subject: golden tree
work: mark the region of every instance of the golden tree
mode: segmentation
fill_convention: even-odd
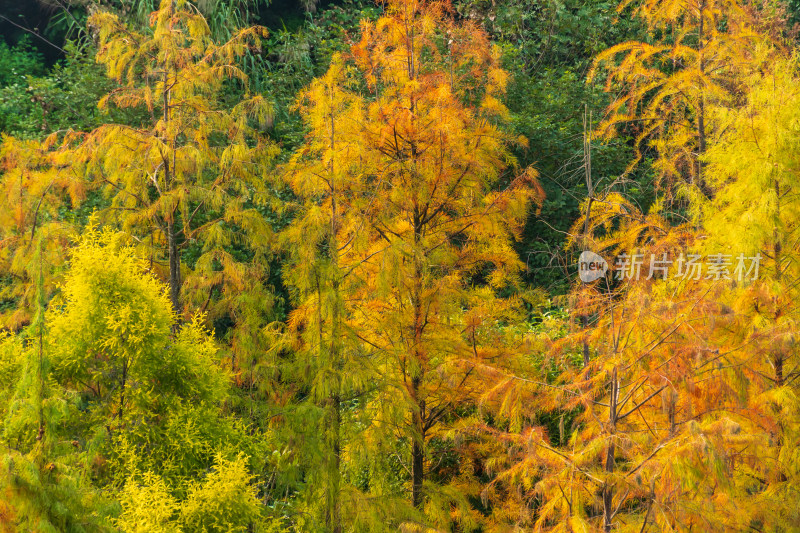
[[[499,499],[518,486],[520,496],[498,505],[497,522],[532,526],[537,530],[725,531],[754,529],[776,532],[800,523],[794,502],[798,480],[797,454],[790,450],[798,435],[797,354],[795,343],[797,316],[790,302],[796,298],[797,207],[793,191],[798,167],[796,153],[796,58],[783,58],[745,80],[744,104],[738,109],[718,108],[708,117],[721,132],[704,156],[707,184],[715,197],[698,208],[700,229],[690,226],[672,227],[655,213],[643,214],[617,193],[596,204],[592,224],[596,248],[609,256],[626,253],[628,260],[604,291],[583,287],[599,318],[588,340],[596,354],[586,366],[577,363],[578,344],[586,338],[584,332],[566,336],[551,353],[555,367],[568,369],[552,381],[536,382],[512,375],[520,384],[514,394],[537,394],[543,399],[527,416],[561,415],[558,435],[534,424],[520,433],[500,436],[508,443],[506,456],[497,460],[506,469],[487,489],[487,497]],[[534,515],[524,511],[538,501]]]
[[[310,374],[313,396],[326,408],[326,520],[329,531],[372,508],[380,516],[403,514],[351,490],[346,503],[338,500],[341,460],[356,460],[353,442],[342,441],[341,402],[345,398],[365,397],[367,428],[358,450],[372,452],[367,462],[373,473],[369,491],[387,502],[396,494],[378,479],[381,458],[408,447],[411,504],[439,524],[451,521],[446,501],[466,507],[458,491],[437,491],[425,482],[436,460],[427,454],[429,440],[443,435],[438,426],[460,406],[468,406],[486,366],[498,363],[494,324],[515,316],[514,301],[497,297],[499,291],[515,284],[520,263],[511,244],[527,215],[530,201],[541,197],[533,169],[517,170],[508,147],[517,140],[500,128],[509,115],[499,100],[509,77],[499,66],[499,51],[490,46],[485,33],[472,24],[457,24],[450,16],[448,3],[392,1],[378,22],[362,24],[362,39],[352,49],[353,65],[336,58],[328,73],[301,95],[301,108],[311,133],[293,160],[289,180],[302,202],[298,217],[285,236],[293,258],[288,277],[299,302],[290,324]],[[470,521],[466,511],[458,519]]]
[[[285,175],[298,200],[294,207],[297,216],[283,234],[283,244],[290,257],[284,276],[292,290],[296,305],[289,320],[291,341],[295,349],[294,369],[298,378],[310,391],[313,402],[323,410],[322,446],[309,455],[321,454],[321,487],[325,496],[311,495],[312,499],[325,500],[321,512],[325,530],[337,533],[343,531],[342,502],[342,482],[343,432],[343,403],[350,402],[365,390],[371,377],[354,333],[350,330],[345,302],[348,275],[353,271],[352,257],[342,258],[342,252],[357,236],[364,223],[357,199],[363,195],[365,170],[360,167],[359,154],[363,153],[363,142],[358,134],[363,104],[361,98],[346,90],[347,78],[345,63],[340,56],[335,56],[327,74],[318,78],[298,96],[298,106],[309,129],[305,144],[293,155]],[[353,498],[351,493],[346,506],[352,508]]]
[[[369,192],[361,208],[365,222],[360,238],[344,251],[362,261],[350,283],[358,303],[352,318],[373,350],[381,387],[373,402],[378,432],[385,439],[395,436],[410,442],[411,503],[417,508],[426,508],[432,517],[446,522],[448,512],[438,516],[441,494],[426,485],[426,475],[434,466],[427,447],[432,437],[441,436],[439,426],[457,405],[468,406],[482,368],[496,363],[490,326],[513,315],[513,303],[497,297],[497,291],[513,283],[521,264],[511,244],[527,215],[530,200],[541,197],[533,170],[503,172],[514,162],[507,148],[514,140],[498,125],[509,116],[499,100],[509,76],[499,66],[499,51],[489,45],[486,34],[470,23],[456,24],[449,16],[447,3],[389,2],[386,15],[374,24],[364,24],[362,38],[354,50],[355,60],[376,97],[367,106],[361,131],[366,184]]]
[[[42,274],[46,299],[57,282],[59,269],[63,264],[74,232],[70,218],[63,216],[61,209],[68,206],[77,207],[85,196],[85,182],[70,170],[71,159],[60,143],[74,143],[75,134],[68,134],[65,138],[53,133],[42,142],[4,137],[0,150],[0,235],[0,264],[6,278],[0,289],[0,299],[14,304],[0,314],[0,325],[8,329],[17,330],[29,323],[37,304],[37,278]]]
[[[264,201],[260,165],[274,155],[275,149],[260,136],[257,126],[268,122],[271,108],[261,96],[247,94],[247,79],[235,61],[249,49],[258,46],[266,31],[258,26],[241,31],[224,44],[213,43],[206,20],[186,0],[162,0],[159,9],[150,15],[150,32],[138,33],[125,26],[115,15],[99,12],[89,19],[99,41],[98,60],[107,66],[108,74],[121,85],[100,101],[100,107],[142,108],[146,114],[140,126],[106,124],[87,134],[75,157],[91,185],[101,188],[112,204],[104,211],[106,219],[117,221],[146,252],[157,270],[166,259],[165,278],[169,280],[171,302],[175,311],[182,312],[181,290],[184,285],[192,288],[188,300],[207,309],[213,294],[223,294],[216,314],[236,308],[236,295],[246,289],[258,290],[271,230],[253,204]],[[238,83],[244,87],[245,98],[229,109],[221,104],[221,93],[227,86]],[[199,250],[195,273],[184,280],[181,265],[181,251],[191,246]],[[229,248],[236,245],[248,246],[254,259],[248,263],[238,261]]]
[[[745,104],[740,109],[718,113],[714,118],[725,132],[705,158],[716,195],[713,202],[700,212],[708,238],[705,249],[719,254],[728,262],[737,266],[741,257],[758,257],[760,270],[751,273],[753,281],[733,288],[725,299],[732,309],[725,330],[727,342],[743,347],[731,354],[731,367],[740,368],[747,381],[747,398],[753,421],[765,444],[752,453],[760,459],[749,473],[757,482],[750,492],[757,495],[757,503],[750,508],[755,520],[769,525],[778,518],[795,525],[800,522],[796,507],[786,503],[798,486],[798,463],[793,448],[798,436],[797,414],[800,409],[797,385],[800,370],[795,340],[798,329],[798,317],[794,303],[797,297],[798,261],[798,204],[795,190],[800,164],[797,155],[797,104],[799,99],[796,55],[787,54],[767,64],[749,78]]]
[[[745,69],[753,66],[749,59],[759,36],[753,31],[749,14],[738,0],[645,0],[634,8],[637,16],[646,23],[653,42],[630,41],[616,45],[598,55],[588,77],[591,81],[602,72],[605,76],[605,91],[616,95],[597,131],[607,137],[616,135],[621,125],[628,127],[635,126],[637,155],[629,170],[642,159],[641,144],[648,139],[657,153],[655,166],[660,178],[665,179],[668,185],[688,184],[708,196],[710,192],[703,176],[701,157],[715,133],[710,127],[708,119],[709,108],[717,105],[732,106]],[[618,6],[619,13],[633,4],[633,0],[625,0]]]

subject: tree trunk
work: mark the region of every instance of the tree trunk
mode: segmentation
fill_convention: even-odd
[[[782,241],[780,232],[777,225],[773,227],[773,251],[775,267],[774,279],[780,284],[782,280]],[[783,367],[784,365],[784,355],[780,347],[777,352],[773,354],[773,359],[775,374],[775,383],[776,387],[782,387],[784,383]],[[779,181],[773,178],[773,185],[776,197],[776,220],[780,220],[781,212],[781,189]]]
[[[696,186],[710,198],[710,194],[704,182],[704,165],[701,159],[706,150],[705,102],[705,98],[702,85],[699,96],[697,124],[698,142],[697,171],[697,179]],[[702,76],[705,74],[704,40],[705,26],[705,22],[704,15],[707,7],[706,0],[702,0],[700,4],[699,14],[698,43],[698,48],[699,70]]]
[[[329,414],[328,426],[330,451],[328,470],[328,488],[326,512],[326,520],[327,530],[333,533],[342,533],[340,496],[339,498],[340,484],[340,477],[341,447],[340,442],[341,408],[339,396],[335,394],[329,398]]]
[[[335,382],[327,401],[328,411],[327,437],[328,441],[328,489],[326,511],[326,523],[328,531],[335,533],[342,533],[340,494],[341,476],[340,472],[341,454],[341,380],[340,375],[343,369],[342,352],[340,344],[340,294],[339,261],[337,194],[337,184],[335,180],[334,161],[332,157],[329,166],[331,208],[330,217],[329,254],[332,270],[331,288],[335,296],[331,316],[329,347],[330,362]],[[336,145],[335,115],[331,111],[330,120],[330,146],[333,153]],[[318,292],[320,311],[323,305],[322,293]],[[321,346],[323,341],[323,329],[320,321],[320,340]]]
[[[412,410],[412,473],[412,503],[415,508],[421,508],[423,497],[424,465],[425,427],[425,399],[419,397],[420,389],[425,374],[423,358],[424,354],[421,350],[423,340],[424,320],[422,306],[422,266],[417,253],[422,235],[422,218],[419,213],[415,211],[414,218],[414,248],[415,258],[414,285],[412,300],[414,313],[413,334],[413,347],[412,351],[414,362],[412,369],[411,390]],[[413,153],[416,147],[411,147]]]
[[[424,452],[425,432],[423,422],[424,401],[417,403],[416,408],[412,414],[413,425],[419,435],[414,435],[412,447],[412,503],[415,508],[420,508],[422,504],[424,473]],[[419,378],[412,379],[412,388],[415,399],[421,382]]]
[[[173,309],[176,314],[180,314],[181,309],[180,304],[180,287],[181,283],[180,276],[180,258],[177,245],[177,239],[174,227],[174,221],[167,221],[169,260],[169,277],[170,299]]]
[[[166,218],[169,262],[169,289],[170,299],[174,313],[180,314],[180,264],[174,220],[175,208],[173,207]],[[175,141],[174,136],[169,142],[172,152],[172,166],[167,155],[162,154],[163,161],[164,181],[165,190],[171,190],[175,169]],[[165,125],[170,123],[170,96],[169,70],[165,59],[163,99],[163,120]],[[173,11],[175,6],[173,1],[171,7]]]
[[[583,360],[583,367],[586,368],[590,365],[590,350],[588,341],[584,337],[582,346]],[[588,329],[588,315],[584,313],[581,317],[582,328],[585,333]]]
[[[617,375],[617,368],[615,367],[612,373],[611,384],[611,395],[609,401],[609,426],[608,430],[609,434],[609,440],[606,457],[605,468],[605,472],[609,475],[614,472],[615,464],[615,441],[614,443],[617,417],[618,388]],[[609,533],[612,531],[612,522],[614,515],[613,504],[614,488],[607,478],[603,486],[604,528],[604,532]]]
[[[38,245],[39,274],[37,282],[38,324],[38,351],[37,392],[38,416],[38,430],[36,440],[42,441],[45,434],[45,429],[43,405],[44,389],[44,345],[43,341],[44,333],[45,308],[42,241],[40,237]]]
[[[588,105],[585,105],[584,115],[583,130],[584,170],[587,189],[587,206],[584,223],[583,238],[583,250],[589,250],[590,233],[591,223],[591,213],[593,202],[594,189],[593,185],[591,163],[591,141],[590,137],[591,119],[591,114],[588,113]],[[582,349],[583,353],[583,364],[584,368],[588,368],[590,361],[590,348],[587,340],[584,336]],[[585,309],[581,317],[582,328],[585,336],[588,329],[589,321],[589,316]]]

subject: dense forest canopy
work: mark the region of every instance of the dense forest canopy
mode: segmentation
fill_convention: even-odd
[[[0,0],[0,532],[519,532],[800,531],[800,416],[797,299],[800,262],[800,54],[797,41],[800,5],[793,0],[410,0]]]

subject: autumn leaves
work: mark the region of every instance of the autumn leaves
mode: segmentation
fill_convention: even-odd
[[[410,454],[410,508],[405,512],[410,517],[432,505],[464,504],[430,482],[429,442],[447,430],[449,413],[476,400],[483,368],[497,363],[495,322],[515,316],[512,303],[497,297],[493,289],[475,287],[473,277],[484,274],[494,290],[515,284],[519,263],[510,241],[524,222],[531,200],[538,198],[534,171],[515,169],[508,147],[512,140],[496,122],[507,113],[497,99],[508,78],[482,32],[475,27],[455,25],[440,5],[391,1],[384,17],[374,24],[365,23],[361,40],[353,49],[354,66],[337,56],[328,72],[300,96],[300,106],[310,131],[305,145],[292,159],[287,179],[302,202],[287,235],[293,258],[289,278],[299,300],[289,322],[293,331],[302,332],[302,354],[313,367],[312,390],[319,405],[326,410],[327,458],[325,525],[332,531],[342,531],[353,518],[342,517],[340,495],[340,459],[348,454],[346,441],[362,440],[358,448],[373,454],[386,453],[399,440]],[[343,405],[360,397],[372,419],[357,432],[341,426]],[[370,91],[358,90],[362,78]],[[385,491],[377,477],[374,490]],[[442,527],[454,519],[442,516]]]
[[[796,460],[785,452],[786,441],[796,439],[796,348],[787,340],[797,316],[789,300],[795,298],[796,230],[793,201],[797,180],[795,157],[785,150],[796,141],[792,102],[796,91],[783,83],[797,84],[794,55],[769,35],[757,32],[763,12],[728,1],[647,1],[635,7],[653,33],[653,43],[630,42],[611,48],[597,59],[607,67],[607,90],[618,92],[600,131],[637,131],[637,143],[646,140],[663,190],[649,211],[631,204],[622,193],[610,190],[593,203],[592,220],[580,220],[579,228],[589,227],[593,249],[611,254],[660,256],[685,252],[763,257],[760,279],[732,280],[717,275],[698,279],[626,280],[622,287],[592,285],[579,290],[576,300],[594,313],[594,324],[559,344],[565,357],[586,341],[594,353],[590,362],[560,376],[551,386],[555,404],[576,408],[561,415],[572,422],[569,440],[554,448],[551,439],[533,437],[535,459],[529,498],[542,501],[534,526],[542,530],[726,531],[752,529],[776,531],[798,527],[797,513],[786,508],[786,495],[797,489]]]
[[[797,525],[798,423],[796,334],[798,115],[800,100],[796,58],[759,29],[758,12],[729,0],[650,0],[631,6],[649,29],[649,41],[619,44],[597,57],[592,79],[604,76],[612,102],[597,134],[630,135],[659,184],[652,206],[638,206],[627,194],[627,177],[601,180],[567,244],[584,243],[606,256],[672,258],[682,253],[763,256],[759,279],[735,280],[650,276],[577,288],[554,310],[550,296],[523,286],[514,242],[543,197],[534,168],[518,168],[512,151],[527,141],[514,136],[502,98],[510,80],[500,52],[476,22],[455,19],[448,3],[390,0],[378,20],[362,22],[360,39],[297,96],[295,107],[307,130],[299,147],[281,152],[264,131],[273,113],[264,97],[251,94],[238,60],[260,44],[262,29],[244,30],[222,45],[214,42],[202,17],[187,2],[164,0],[140,33],[106,13],[93,16],[101,61],[120,87],[100,104],[136,110],[129,124],[107,124],[87,133],[56,133],[41,143],[3,139],[0,230],[3,266],[12,278],[2,296],[19,304],[2,315],[5,325],[21,331],[38,309],[33,345],[0,338],[2,363],[22,377],[18,405],[62,405],[60,394],[81,397],[61,427],[41,408],[9,417],[23,438],[58,444],[68,432],[95,437],[31,462],[46,495],[53,456],[70,465],[94,499],[111,486],[114,527],[132,532],[144,522],[155,531],[266,528],[302,531],[776,531]],[[106,233],[67,212],[87,199],[95,202]],[[60,303],[43,323],[45,299],[62,282]],[[80,233],[68,275],[63,268],[70,237]],[[288,317],[277,313],[276,284],[285,288]],[[35,508],[34,498],[18,490],[16,509]],[[170,284],[164,295],[145,269]]]

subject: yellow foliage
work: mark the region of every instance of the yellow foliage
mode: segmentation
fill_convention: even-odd
[[[755,30],[749,13],[739,0],[646,0],[635,8],[636,16],[646,23],[651,32],[659,32],[663,37],[655,43],[633,41],[618,44],[597,55],[589,75],[590,82],[599,76],[605,77],[604,91],[617,95],[609,106],[605,117],[596,130],[603,137],[613,137],[622,126],[633,130],[636,136],[636,157],[627,168],[630,172],[642,157],[641,144],[650,140],[658,155],[654,165],[660,178],[665,181],[669,191],[676,184],[698,188],[708,196],[708,187],[698,155],[703,153],[719,130],[708,123],[708,112],[717,107],[729,107],[734,104],[736,89],[747,75],[746,69],[755,70],[756,65],[749,59],[756,46],[767,39]],[[625,0],[619,6],[620,12],[633,1]]]
[[[180,504],[170,493],[164,481],[154,474],[147,472],[142,475],[140,480],[130,479],[126,482],[120,497],[122,512],[115,521],[115,525],[124,533],[180,533],[184,530],[174,520]]]

